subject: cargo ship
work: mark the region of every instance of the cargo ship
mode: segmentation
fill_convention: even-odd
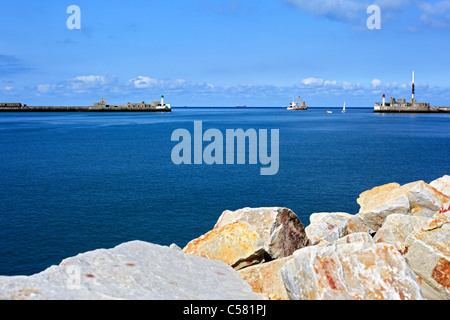
[[[287,109],[288,110],[307,110],[308,108],[305,103],[300,97],[301,96],[298,96],[299,102],[296,102],[295,99],[295,97]],[[300,101],[300,105],[299,107],[299,103]]]

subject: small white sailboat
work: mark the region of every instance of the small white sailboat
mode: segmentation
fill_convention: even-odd
[[[330,110],[328,110],[327,113],[331,114],[333,112]]]
[[[343,108],[342,113],[346,113],[346,104],[344,101],[344,105]]]

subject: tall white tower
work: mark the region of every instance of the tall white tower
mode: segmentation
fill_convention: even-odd
[[[415,75],[413,70],[412,72],[412,98],[414,101],[415,97]]]

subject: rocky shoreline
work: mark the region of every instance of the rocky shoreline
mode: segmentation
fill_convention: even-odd
[[[357,201],[361,208],[357,214],[338,212],[313,213],[310,217],[310,224],[305,228],[295,213],[287,208],[246,208],[235,211],[224,211],[211,231],[190,242],[182,249],[174,245],[166,247],[140,241],[127,242],[111,249],[100,249],[63,260],[58,266],[53,266],[38,274],[30,276],[0,276],[0,299],[119,299],[180,300],[421,300],[450,300],[450,176],[446,175],[432,182],[417,181],[402,186],[396,183],[376,187],[361,194]]]

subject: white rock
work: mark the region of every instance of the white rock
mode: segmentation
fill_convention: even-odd
[[[418,181],[401,186],[395,183],[393,183],[374,188],[361,194],[357,201],[360,206],[360,210],[357,216],[372,230],[377,231],[381,226],[388,215],[393,214],[404,214],[418,216],[431,217],[441,209],[446,204],[450,202],[450,198],[446,196],[429,185],[422,181]]]
[[[315,242],[319,242],[324,241],[331,242],[354,232],[369,232],[369,228],[356,216],[348,213],[338,212],[331,213],[325,212],[320,213],[313,213],[310,217],[310,224],[305,229],[308,239]]]
[[[403,254],[405,250],[405,242],[407,237],[413,232],[415,227],[419,225],[423,224],[430,218],[418,216],[413,216],[401,214],[390,214],[385,220],[381,228],[379,229],[374,237],[374,242],[383,242],[392,244]]]
[[[405,241],[405,257],[410,267],[419,277],[423,293],[426,299],[450,300],[450,210],[447,208],[422,224],[416,226],[413,232],[409,235]]]
[[[147,299],[152,300],[167,299],[174,300],[247,299],[264,299],[261,295],[254,293],[249,285],[231,268],[226,264],[222,262],[189,255],[177,250],[140,241],[135,241],[122,244],[112,249],[101,249],[85,253],[63,260],[60,265],[51,267],[37,275],[25,276],[0,277],[0,299],[70,300],[75,299],[89,300],[116,299]]]
[[[444,175],[444,176],[431,182],[430,185],[431,186],[438,190],[440,192],[450,197],[450,176],[448,175]]]

